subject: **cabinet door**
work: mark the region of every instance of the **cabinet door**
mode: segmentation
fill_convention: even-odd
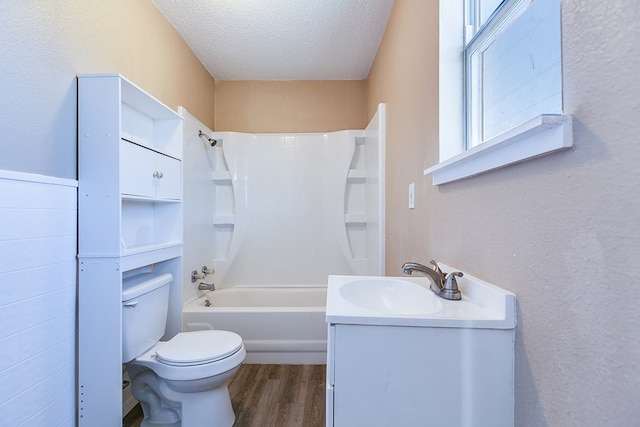
[[[120,169],[121,193],[128,195],[155,197],[155,187],[157,179],[153,176],[156,171],[155,164],[155,159],[156,153],[145,148],[121,139],[120,144]]]
[[[160,154],[156,154],[157,188],[156,197],[160,198],[175,199],[181,199],[182,186],[181,177],[181,163],[179,160]]]

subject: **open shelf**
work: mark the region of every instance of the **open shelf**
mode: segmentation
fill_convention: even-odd
[[[367,222],[367,217],[366,215],[362,213],[363,214],[345,214],[344,217],[345,224],[366,224]]]
[[[351,169],[348,171],[347,180],[350,182],[361,182],[365,180],[366,178],[366,170],[362,169]]]
[[[213,224],[217,226],[227,226],[234,225],[235,223],[235,215],[215,215],[213,218]]]
[[[229,171],[213,171],[212,174],[212,178],[214,182],[231,182],[231,176]]]

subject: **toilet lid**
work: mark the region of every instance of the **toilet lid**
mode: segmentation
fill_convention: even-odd
[[[199,331],[178,333],[175,337],[159,346],[156,350],[157,361],[170,365],[181,366],[196,365],[213,362],[224,358],[238,351],[242,345],[242,340],[240,336],[232,332],[215,330],[208,330],[204,331]]]

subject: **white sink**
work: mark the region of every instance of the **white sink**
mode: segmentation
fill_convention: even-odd
[[[340,294],[344,299],[357,306],[373,312],[404,315],[433,313],[441,309],[443,305],[438,296],[428,289],[418,284],[409,281],[390,278],[373,277],[355,280],[346,283],[340,287]]]
[[[326,319],[328,323],[343,324],[469,328],[512,329],[516,323],[515,294],[473,277],[465,272],[463,277],[457,278],[458,286],[462,294],[462,299],[458,301],[450,301],[439,297],[429,289],[430,283],[428,278],[419,275],[398,277],[329,275],[327,294]],[[448,272],[456,270],[441,264],[443,271]]]
[[[429,425],[466,426],[470,425],[514,427],[514,351],[516,316],[515,295],[463,272],[464,276],[456,279],[463,298],[457,301],[444,300],[429,289],[430,279],[420,275],[399,277],[329,276],[327,294],[326,318],[328,325],[326,399],[328,425],[405,426]],[[442,271],[449,273],[455,270],[440,263]],[[445,410],[453,397],[455,410]]]

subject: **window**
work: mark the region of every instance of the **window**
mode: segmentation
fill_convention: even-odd
[[[571,117],[563,115],[562,105],[561,32],[560,0],[440,0],[440,164],[425,170],[425,174],[433,174],[434,185],[464,178],[572,146],[571,129]]]

